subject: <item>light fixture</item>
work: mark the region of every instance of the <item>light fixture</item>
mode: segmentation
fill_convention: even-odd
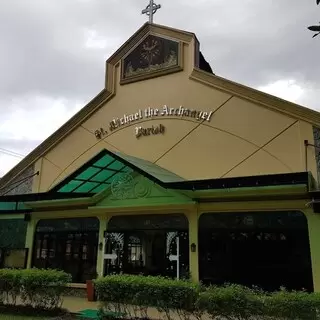
[[[196,245],[197,244],[193,243],[190,245],[191,251],[192,252],[196,252]]]
[[[101,241],[98,246],[100,251],[103,249],[103,243]]]

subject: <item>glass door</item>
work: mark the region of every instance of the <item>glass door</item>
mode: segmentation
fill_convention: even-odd
[[[188,236],[188,232],[172,231],[166,233],[166,255],[168,263],[167,271],[167,275],[173,278],[179,279],[184,278],[189,278],[189,255]]]
[[[104,244],[103,267],[103,275],[115,274],[119,274],[123,271],[123,267],[124,245],[124,233],[119,233],[115,232],[113,233],[106,233],[105,238]]]

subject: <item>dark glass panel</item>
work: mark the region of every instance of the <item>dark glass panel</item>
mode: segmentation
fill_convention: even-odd
[[[25,244],[27,227],[27,222],[22,219],[1,219],[0,222],[0,248],[25,248]]]
[[[199,220],[199,278],[205,284],[237,283],[248,286],[257,286],[270,291],[277,290],[282,286],[292,290],[300,290],[304,288],[308,291],[313,291],[313,285],[307,220],[303,213],[298,211],[280,212],[271,212],[207,213],[202,215]]]
[[[177,230],[188,229],[188,221],[186,217],[181,214],[170,215],[143,215],[121,216],[115,216],[111,218],[108,224],[108,231],[117,230],[150,230],[154,229],[171,230]]]
[[[99,231],[99,220],[93,216],[89,218],[77,218],[55,219],[44,219],[39,221],[37,225],[36,232],[49,232],[72,231]]]

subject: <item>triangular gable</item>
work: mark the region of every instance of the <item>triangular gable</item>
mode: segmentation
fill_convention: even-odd
[[[184,179],[171,172],[156,165],[148,161],[125,155],[118,152],[114,152],[104,149],[73,173],[50,190],[49,193],[75,193],[86,194],[90,196],[97,194],[113,187],[117,184],[121,184],[125,183],[125,179],[132,179],[128,177],[140,175],[155,183],[163,186],[167,183],[173,183],[186,181]]]
[[[103,199],[96,203],[96,208],[118,208],[139,207],[159,205],[174,205],[191,204],[193,203],[192,199],[184,195],[177,191],[166,189],[153,181],[139,174],[135,177],[130,176],[132,175],[123,176],[123,180],[118,184],[117,183],[111,186]]]
[[[186,32],[163,26],[145,24],[122,46],[107,60],[106,84],[104,89],[91,101],[67,122],[34,150],[4,176],[0,181],[0,186],[6,186],[18,176],[26,169],[35,163],[39,158],[43,156],[65,137],[78,127],[109,100],[116,94],[114,79],[116,79],[114,72],[119,61],[132,52],[137,44],[150,33],[165,34],[170,38],[179,39],[186,42],[194,40],[197,44],[197,39],[193,33]],[[191,72],[190,79],[242,98],[252,101],[273,110],[290,115],[298,119],[301,119],[315,125],[320,125],[320,113],[280,99],[267,94],[203,71],[197,67],[198,63],[196,60]]]
[[[73,173],[49,191],[47,193],[78,193],[82,194],[86,193],[88,197],[92,197],[92,206],[95,202],[96,207],[103,207],[107,208],[145,206],[166,204],[167,205],[192,203],[191,199],[177,191],[172,190],[165,188],[166,184],[184,182],[185,180],[175,174],[148,161],[140,159],[117,152],[114,152],[104,149]]]
[[[27,168],[33,164],[42,156],[51,150],[58,142],[69,134],[85,121],[93,114],[97,111],[109,100],[116,94],[116,84],[114,81],[114,73],[120,60],[132,52],[137,44],[151,33],[160,35],[163,34],[167,37],[177,39],[178,41],[189,42],[193,39],[198,43],[198,41],[194,33],[176,29],[160,25],[145,23],[111,56],[108,59],[106,64],[105,85],[103,89],[86,105],[50,136],[31,152],[21,161],[0,179],[0,186],[5,186]]]

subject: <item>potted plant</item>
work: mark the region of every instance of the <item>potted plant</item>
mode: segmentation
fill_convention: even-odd
[[[92,275],[91,279],[86,280],[86,284],[87,296],[88,301],[96,301],[96,299],[94,285],[93,279],[96,279],[97,275],[97,273],[96,272],[92,272],[91,276]]]

